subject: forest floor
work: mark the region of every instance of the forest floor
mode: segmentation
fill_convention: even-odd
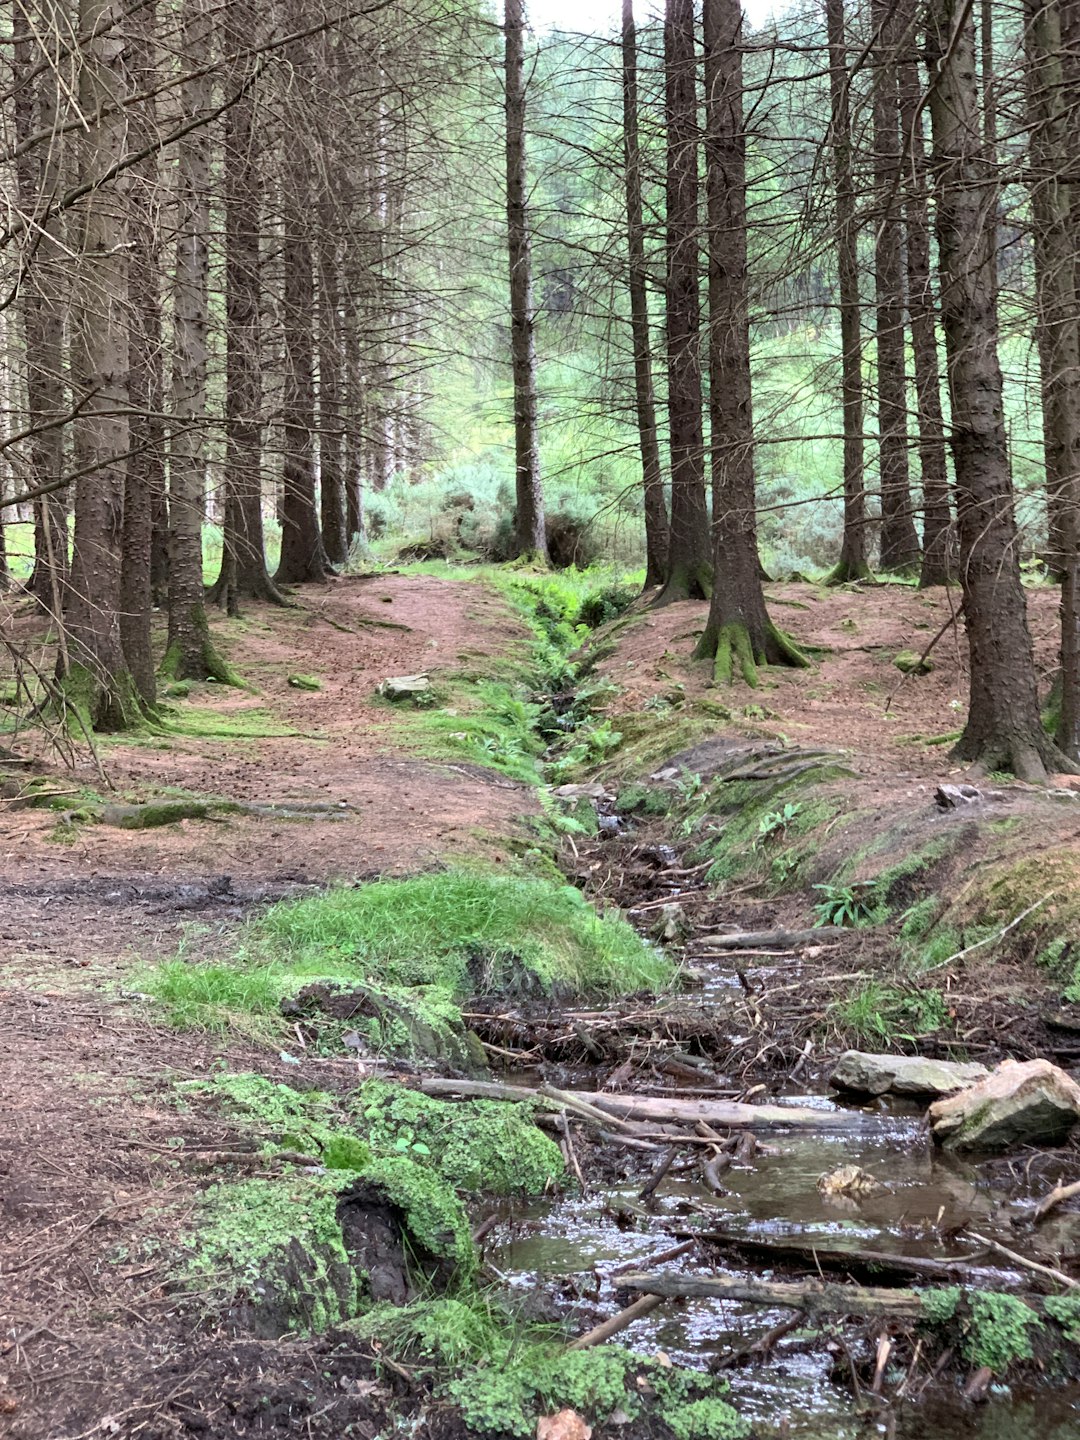
[[[220,625],[231,660],[252,691],[200,685],[176,707],[183,720],[171,734],[104,739],[74,774],[43,759],[34,773],[78,807],[93,792],[128,803],[187,795],[312,812],[293,818],[225,811],[145,830],[74,822],[62,812],[4,802],[0,873],[0,1214],[0,1420],[18,1440],[249,1434],[377,1435],[392,1391],[408,1385],[357,1347],[344,1353],[325,1341],[277,1341],[193,1321],[171,1278],[172,1253],[212,1173],[196,1157],[229,1150],[236,1137],[227,1119],[169,1103],[169,1088],[226,1066],[297,1084],[347,1085],[357,1062],[305,1052],[301,1034],[288,1054],[238,1036],[175,1031],[134,990],[132,978],[149,961],[221,948],[246,917],[269,903],[326,885],[421,872],[470,857],[509,867],[534,838],[541,807],[534,787],[480,762],[423,754],[414,727],[374,692],[387,676],[494,666],[524,655],[528,637],[501,595],[483,584],[409,572],[340,580],[305,593],[298,609],[252,608],[243,621]],[[591,683],[610,682],[601,726],[640,732],[647,744],[613,749],[591,769],[613,793],[719,732],[742,743],[844,751],[850,775],[824,777],[854,813],[862,848],[907,809],[917,818],[906,849],[918,849],[939,819],[932,800],[938,782],[956,779],[939,736],[960,726],[966,692],[962,639],[948,632],[934,647],[932,673],[904,678],[892,661],[899,651],[919,652],[950,615],[945,596],[892,587],[828,593],[806,584],[770,587],[776,618],[814,654],[810,671],[768,672],[761,690],[714,691],[689,656],[705,607],[684,604],[618,621],[596,656]],[[675,885],[645,853],[673,838],[660,818],[624,828],[614,842],[571,836],[563,865],[596,899],[654,907],[669,897],[699,904],[699,885]],[[1022,951],[957,996],[953,1026],[972,1016],[967,1042],[988,1059],[1005,1053],[1019,1008],[1037,1017],[1056,1003],[1057,989]],[[793,1016],[773,1001],[756,1065],[736,1065],[738,1088],[760,1075],[785,1077],[810,1045],[816,1066],[827,1060],[825,995]],[[744,880],[712,888],[705,899],[710,925],[813,924],[814,893],[808,882],[788,895],[767,895]],[[1080,802],[1002,784],[988,799],[989,826],[1030,819],[1055,855],[1080,845]],[[847,948],[799,962],[808,977],[873,972],[876,954],[856,930]],[[1051,669],[1057,599],[1050,590],[1029,596],[1040,666]],[[946,855],[938,880],[963,899],[962,877],[981,841]],[[1049,1035],[1034,1021],[1014,1031],[1021,1056]],[[317,691],[289,684],[295,674],[318,676]],[[851,1037],[833,1016],[833,1049]],[[494,1020],[482,1037],[497,1044]],[[813,841],[826,854],[828,831]]]

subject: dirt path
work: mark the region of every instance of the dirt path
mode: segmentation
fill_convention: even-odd
[[[529,788],[483,768],[424,760],[406,723],[373,695],[385,676],[437,668],[470,669],[524,650],[526,637],[499,596],[485,587],[414,574],[341,581],[306,594],[301,610],[257,610],[228,630],[231,659],[257,693],[202,686],[177,709],[197,716],[203,732],[103,742],[100,755],[118,795],[127,801],[175,790],[245,802],[330,803],[336,812],[298,821],[232,815],[131,832],[104,825],[79,826],[74,844],[58,844],[55,817],[41,810],[4,810],[0,865],[0,1214],[0,1422],[18,1440],[234,1435],[377,1436],[389,1398],[362,1352],[332,1351],[326,1341],[235,1339],[208,1305],[204,1328],[192,1328],[190,1297],[170,1288],[171,1253],[214,1169],[211,1157],[242,1142],[217,1115],[175,1108],[175,1081],[203,1077],[223,1063],[290,1083],[345,1089],[357,1081],[354,1060],[282,1053],[161,1029],[127,995],[134,961],[215,943],[255,908],[326,882],[412,872],[473,851],[504,858],[538,803]],[[760,691],[707,692],[732,712],[715,729],[852,751],[852,796],[879,796],[882,817],[898,803],[929,804],[929,791],[950,770],[946,749],[925,742],[960,723],[965,683],[962,651],[946,636],[933,674],[902,683],[892,656],[924,645],[948,611],[943,597],[887,589],[852,595],[789,585],[773,590],[777,614],[801,643],[829,647],[810,672],[769,672]],[[636,618],[598,669],[620,687],[611,713],[655,717],[657,701],[706,697],[706,675],[688,659],[705,607],[676,606]],[[580,846],[582,884],[620,904],[662,901],[669,886],[661,864],[652,893],[631,867],[641,862],[632,839]],[[806,896],[761,897],[737,889],[708,902],[717,924],[806,919]],[[1039,594],[1032,608],[1040,658],[1048,664],[1053,597]],[[823,972],[874,964],[852,933],[851,954],[823,959]],[[54,772],[56,788],[100,784],[88,763],[75,778]],[[799,1055],[803,1036],[791,1034],[776,1050],[785,1072]],[[1074,835],[1072,812],[1062,808],[1053,843]],[[316,692],[288,685],[296,672],[320,677]],[[660,739],[679,748],[678,712]]]
[[[241,801],[342,801],[340,817],[281,822],[238,815],[131,832],[104,825],[80,826],[76,844],[55,843],[55,816],[40,810],[4,810],[0,868],[0,1211],[0,1425],[16,1437],[182,1433],[174,1414],[186,1393],[201,1411],[200,1367],[241,1416],[249,1406],[267,1435],[264,1399],[276,1369],[283,1376],[282,1433],[318,1406],[308,1402],[325,1384],[300,1384],[294,1374],[312,1368],[303,1346],[230,1348],[180,1331],[160,1244],[181,1231],[206,1173],[176,1156],[230,1147],[226,1126],[166,1106],[161,1098],[174,1080],[204,1076],[228,1054],[228,1065],[331,1087],[349,1062],[288,1063],[244,1047],[162,1030],[136,1016],[121,987],[135,958],[170,954],[192,924],[217,934],[260,905],[326,881],[414,871],[485,846],[490,857],[536,806],[527,788],[487,770],[425,761],[404,745],[393,714],[373,694],[385,676],[462,665],[511,651],[524,635],[499,598],[481,586],[393,574],[371,580],[343,580],[304,594],[304,607],[285,612],[253,608],[241,625],[228,627],[230,657],[257,694],[204,686],[177,707],[210,707],[223,720],[302,733],[268,738],[166,737],[103,743],[100,757],[119,796],[140,799],[164,786]],[[89,762],[76,777],[53,772],[57,789],[100,784]],[[292,673],[317,674],[324,688],[311,693],[288,686]],[[217,1433],[246,1434],[246,1422],[222,1421]],[[357,1401],[354,1418],[370,1414],[374,1401]]]

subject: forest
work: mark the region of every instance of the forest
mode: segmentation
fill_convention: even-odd
[[[0,1418],[12,1440],[219,1437],[414,1440],[1076,1440],[1080,1435],[1080,179],[1080,0],[266,0],[10,0],[0,8],[0,1156]]]

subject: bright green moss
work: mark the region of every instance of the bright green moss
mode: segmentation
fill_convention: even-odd
[[[410,1159],[398,1156],[375,1158],[362,1172],[362,1179],[378,1186],[404,1214],[408,1231],[428,1254],[451,1263],[461,1278],[466,1279],[474,1273],[478,1261],[466,1213],[459,1199],[435,1171]]]
[[[1067,1294],[1047,1297],[1043,1304],[1047,1315],[1064,1329],[1066,1338],[1074,1344],[1080,1344],[1080,1296],[1075,1291]]]
[[[962,1293],[960,1286],[934,1288],[924,1291],[921,1296],[922,1309],[927,1323],[937,1326],[947,1323],[955,1315]]]
[[[475,1192],[539,1194],[564,1176],[564,1163],[558,1146],[532,1123],[531,1106],[487,1101],[445,1102],[392,1083],[370,1080],[359,1092],[355,1103],[361,1126],[376,1151],[424,1152],[447,1182],[460,1190]]]
[[[1026,1304],[1014,1296],[1000,1293],[972,1291],[969,1295],[971,1318],[963,1349],[964,1356],[973,1365],[986,1366],[998,1374],[1004,1373],[1013,1361],[1033,1358],[1030,1329],[1042,1325],[1038,1315]]]

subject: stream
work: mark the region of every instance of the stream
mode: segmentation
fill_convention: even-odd
[[[810,1085],[769,1099],[828,1111],[855,1110],[866,1115],[866,1125],[842,1131],[767,1133],[754,1159],[725,1170],[723,1196],[708,1190],[696,1162],[668,1172],[651,1201],[641,1202],[642,1177],[506,1212],[489,1240],[488,1261],[513,1291],[549,1297],[556,1306],[587,1301],[591,1315],[611,1316],[629,1301],[617,1293],[618,1274],[643,1269],[702,1271],[764,1278],[774,1273],[748,1258],[725,1262],[693,1251],[653,1266],[651,1260],[679,1243],[693,1227],[767,1241],[865,1249],[939,1260],[980,1251],[974,1240],[954,1233],[964,1226],[1049,1264],[1080,1247],[1080,1216],[1062,1213],[1023,1240],[1009,1224],[1005,1207],[1024,1200],[1024,1189],[993,1187],[990,1169],[941,1151],[928,1137],[921,1104],[892,1097],[862,1105],[837,1101],[822,1087]],[[799,1328],[779,1340],[768,1357],[727,1371],[733,1402],[755,1425],[755,1433],[833,1440],[880,1434],[907,1440],[940,1440],[967,1434],[991,1440],[1076,1440],[1080,1435],[1080,1385],[1027,1393],[1017,1386],[992,1386],[987,1403],[976,1407],[938,1385],[918,1404],[890,1405],[865,1392],[855,1399],[842,1346]],[[783,1323],[791,1313],[725,1301],[702,1299],[667,1303],[621,1332],[616,1341],[645,1353],[664,1352],[676,1363],[704,1369]],[[825,1173],[850,1163],[863,1168],[886,1188],[857,1198],[821,1195],[816,1182]],[[701,977],[706,995],[719,1007],[740,988],[733,969],[720,960]],[[1017,1284],[1017,1273],[1001,1271],[1002,1288]],[[894,1374],[884,1389],[894,1393],[902,1374]],[[834,1367],[842,1371],[840,1384],[830,1378]]]

